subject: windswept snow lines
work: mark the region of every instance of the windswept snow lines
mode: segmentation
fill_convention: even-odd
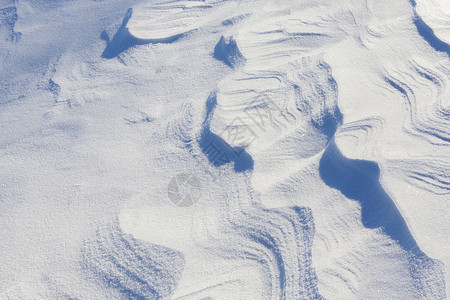
[[[241,29],[236,33],[236,40],[243,54],[248,60],[248,65],[256,70],[261,67],[270,68],[291,61],[303,56],[316,55],[323,51],[333,44],[343,39],[346,35],[343,31],[339,30],[336,21],[327,15],[318,15],[318,10],[313,8],[315,4],[301,4],[293,3],[289,5],[282,3],[279,7],[275,8],[268,5],[270,11],[260,17],[253,20],[253,26],[248,26]]]
[[[129,23],[128,28],[131,34],[137,38],[159,42],[169,42],[175,40],[191,31],[199,28],[211,20],[209,15],[213,7],[221,1],[207,0],[209,1],[173,1],[157,4],[153,4],[151,0],[135,6],[135,13]]]
[[[440,145],[447,145],[450,141],[450,130],[448,102],[447,98],[450,92],[447,81],[444,79],[446,75],[425,68],[414,62],[410,62],[412,66],[406,71],[389,74],[385,77],[385,81],[390,90],[401,95],[404,100],[407,114],[406,120],[405,129],[414,135],[418,135],[424,138],[433,144]]]
[[[379,177],[380,171],[378,165],[374,162],[359,160],[354,160],[345,158],[338,149],[334,141],[328,145],[321,159],[319,169],[321,177],[326,184],[341,191],[347,198],[358,200],[361,204],[363,225],[369,228],[377,228],[382,227],[387,234],[400,243],[403,248],[408,251],[417,247],[416,243],[410,233],[406,223],[390,197],[388,196],[379,183]]]
[[[338,128],[339,130],[336,135],[340,138],[345,136],[347,137],[351,137],[356,145],[355,150],[360,145],[363,147],[370,143],[372,141],[379,136],[384,126],[384,122],[382,118],[378,117],[373,117],[369,118],[363,119],[356,121],[347,123]]]
[[[121,231],[117,221],[110,225],[105,225],[98,229],[95,238],[86,242],[82,254],[82,265],[88,274],[101,281],[106,287],[114,289],[123,297],[137,299],[160,299],[168,297],[173,293],[183,270],[184,258],[180,252],[161,246],[139,241]]]
[[[405,178],[411,185],[416,187],[421,190],[425,190],[434,194],[442,196],[445,195],[450,195],[450,175],[448,171],[450,168],[450,163],[443,157],[425,157],[427,158],[415,159],[408,159],[392,161],[393,167],[406,176]]]
[[[234,245],[230,245],[225,249],[219,250],[227,259],[238,259],[249,260],[259,263],[270,285],[266,286],[267,290],[265,299],[323,299],[318,289],[318,280],[312,262],[312,246],[315,233],[315,227],[312,212],[309,208],[296,206],[273,209],[264,208],[258,205],[250,207],[237,214],[228,215],[230,227],[224,228],[225,232],[224,238],[235,241]]]

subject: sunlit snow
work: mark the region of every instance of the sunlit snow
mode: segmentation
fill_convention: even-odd
[[[450,0],[336,0],[259,0],[145,1],[139,0],[0,0],[0,299],[422,299],[448,299],[450,291]]]

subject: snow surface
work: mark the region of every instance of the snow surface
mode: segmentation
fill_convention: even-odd
[[[0,0],[0,20],[0,299],[447,299],[450,294],[450,4],[447,0],[232,1],[43,0]]]

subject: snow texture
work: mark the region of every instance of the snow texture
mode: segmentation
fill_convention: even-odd
[[[447,299],[450,295],[450,9],[449,0],[340,0],[336,1],[206,0],[78,0],[5,0],[0,3],[0,209],[0,299]]]

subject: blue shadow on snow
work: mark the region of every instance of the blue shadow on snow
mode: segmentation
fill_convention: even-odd
[[[180,34],[165,38],[159,39],[142,39],[134,37],[129,31],[127,27],[126,27],[133,13],[132,8],[129,8],[123,20],[122,24],[112,39],[111,41],[108,35],[105,30],[101,34],[101,38],[106,41],[107,45],[102,54],[101,57],[109,59],[116,57],[121,53],[137,45],[143,45],[151,43],[171,43],[175,41],[180,38],[184,34]]]
[[[365,227],[370,228],[382,228],[384,232],[394,240],[398,241],[400,246],[405,250],[418,254],[421,252],[409,230],[408,226],[393,201],[384,190],[379,181],[380,171],[378,164],[370,161],[350,159],[344,157],[338,149],[333,139],[328,145],[320,161],[319,172],[323,181],[329,186],[337,189],[348,198],[356,200],[360,203],[362,212],[362,222]]]
[[[217,103],[217,99],[214,91],[208,98],[206,104],[206,115],[202,127],[201,135],[198,141],[200,147],[202,151],[208,158],[211,164],[217,167],[224,165],[228,163],[234,162],[234,168],[235,172],[243,172],[249,170],[253,170],[254,162],[250,154],[247,153],[243,147],[232,147],[218,135],[210,131],[210,125]]]
[[[411,5],[414,7],[414,19],[413,21],[418,31],[419,35],[423,37],[429,44],[433,48],[438,51],[445,52],[450,57],[450,45],[439,39],[436,35],[431,27],[425,23],[421,17],[417,14],[416,9],[416,4],[415,0],[410,0]]]

